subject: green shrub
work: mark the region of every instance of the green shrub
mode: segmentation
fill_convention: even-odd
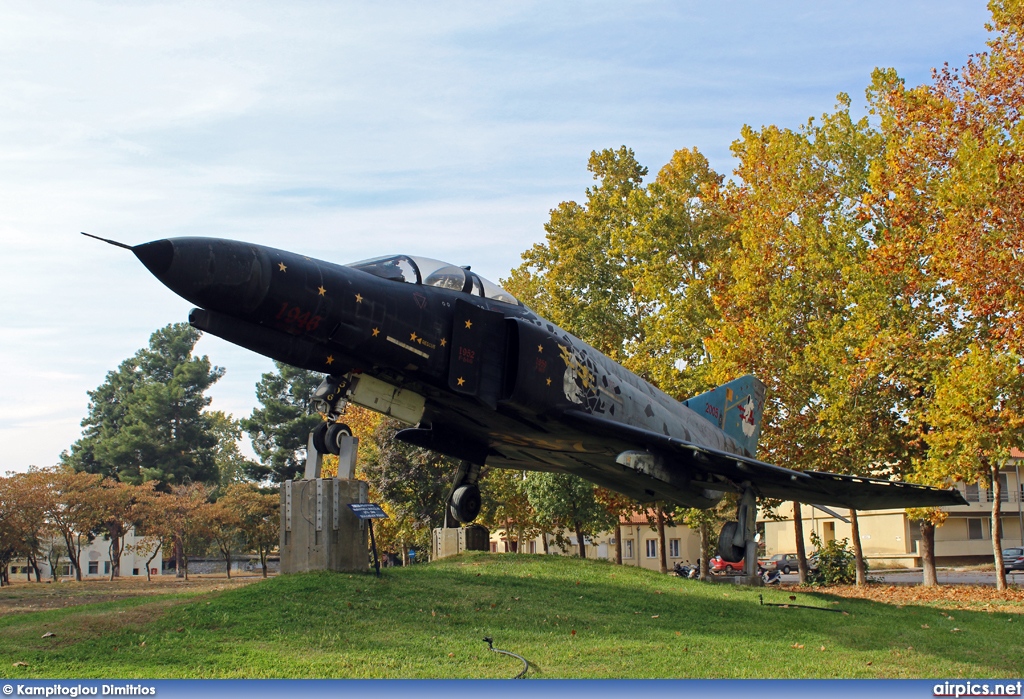
[[[856,580],[856,565],[855,556],[850,546],[849,539],[833,540],[823,545],[821,539],[816,533],[811,532],[811,541],[817,550],[816,554],[818,565],[816,569],[808,572],[808,582],[814,584],[830,585],[837,584],[854,584]],[[868,564],[865,560],[865,570]]]

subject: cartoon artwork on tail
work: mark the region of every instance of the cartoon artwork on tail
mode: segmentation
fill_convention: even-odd
[[[746,375],[685,401],[684,404],[717,426],[737,442],[747,456],[754,457],[761,429],[761,423],[766,389],[764,384],[752,375]]]

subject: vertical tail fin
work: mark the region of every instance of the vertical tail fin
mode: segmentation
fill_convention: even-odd
[[[682,402],[687,406],[720,428],[735,441],[748,456],[754,457],[760,433],[766,386],[753,375],[746,375]]]

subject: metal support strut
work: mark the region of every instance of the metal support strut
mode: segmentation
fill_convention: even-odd
[[[743,483],[744,489],[738,507],[738,525],[733,544],[744,548],[744,572],[748,579],[753,580],[757,578],[758,563],[757,558],[756,525],[756,515],[757,511],[756,496],[753,489],[749,483]]]
[[[750,483],[746,482],[742,484],[743,491],[738,506],[737,520],[728,522],[723,526],[719,540],[719,555],[728,562],[737,563],[744,560],[744,572],[752,584],[756,584],[757,574],[756,511],[756,494]]]

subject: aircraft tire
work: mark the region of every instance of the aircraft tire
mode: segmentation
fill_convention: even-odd
[[[451,511],[454,517],[459,521],[463,523],[471,523],[478,515],[482,506],[480,491],[478,487],[474,485],[465,485],[456,489],[452,497]]]
[[[732,563],[737,563],[743,560],[745,552],[744,548],[734,546],[732,542],[739,524],[737,521],[728,521],[723,526],[719,539],[718,551],[723,560]]]
[[[339,455],[341,450],[341,439],[347,436],[351,436],[351,429],[346,425],[342,423],[333,423],[327,428],[325,436],[325,442],[327,450],[330,454]]]
[[[326,422],[322,422],[313,429],[313,444],[318,453],[323,454],[329,453],[326,441],[326,436],[329,426]]]

